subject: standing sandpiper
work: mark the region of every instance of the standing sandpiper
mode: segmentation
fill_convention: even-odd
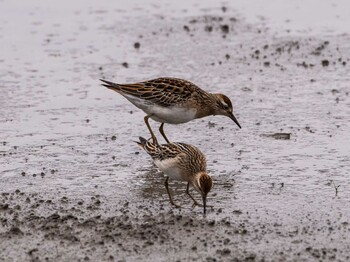
[[[176,207],[181,207],[174,203],[168,187],[168,179],[170,178],[175,180],[186,181],[187,185],[186,194],[194,201],[194,205],[198,205],[201,206],[192,196],[189,191],[190,183],[194,188],[194,189],[200,193],[203,201],[204,213],[206,213],[206,199],[208,194],[212,187],[212,178],[207,174],[206,165],[206,159],[204,154],[200,150],[193,146],[182,143],[171,143],[160,145],[156,143],[152,143],[141,137],[140,138],[140,142],[137,142],[152,158],[157,167],[167,175],[165,182],[165,185],[171,204]]]
[[[159,78],[143,82],[131,84],[117,84],[101,79],[104,86],[121,94],[137,107],[141,109],[147,114],[144,120],[151,134],[154,143],[158,142],[148,122],[149,117],[161,123],[159,130],[166,141],[170,143],[163,130],[164,123],[177,124],[185,123],[195,119],[205,117],[211,115],[223,115],[230,118],[241,128],[239,123],[233,113],[232,104],[229,98],[222,94],[216,94],[208,93],[189,81],[175,78]]]

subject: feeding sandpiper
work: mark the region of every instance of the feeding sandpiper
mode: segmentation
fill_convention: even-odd
[[[101,79],[102,85],[121,94],[128,100],[147,114],[144,120],[151,134],[154,143],[158,143],[156,138],[149,124],[148,119],[150,118],[161,123],[159,130],[166,141],[170,143],[164,132],[164,123],[177,124],[185,123],[195,119],[205,117],[211,115],[223,115],[230,118],[241,128],[240,124],[234,115],[231,101],[228,97],[222,94],[216,94],[208,93],[189,81],[175,78],[160,78],[132,84],[120,84],[114,83]]]
[[[189,186],[192,185],[196,191],[200,193],[203,201],[204,213],[206,213],[206,203],[207,195],[212,187],[212,178],[208,175],[206,167],[206,159],[204,154],[194,146],[182,143],[171,143],[160,145],[156,143],[148,141],[140,136],[140,142],[137,142],[152,158],[157,167],[167,175],[165,182],[165,185],[171,204],[176,207],[181,207],[174,203],[168,187],[168,179],[170,178],[175,180],[186,181],[187,185],[186,194],[194,201],[194,205],[198,205],[201,206],[192,196],[189,191]]]

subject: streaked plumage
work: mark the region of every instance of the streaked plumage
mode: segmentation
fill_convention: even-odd
[[[212,179],[207,173],[205,155],[197,148],[191,145],[180,143],[170,143],[161,145],[148,141],[140,136],[140,142],[137,143],[152,157],[154,162],[162,172],[163,171],[168,177],[165,182],[165,184],[169,197],[171,203],[175,206],[177,206],[173,201],[168,186],[168,178],[188,182],[186,193],[190,196],[194,203],[198,205],[197,201],[190,195],[189,190],[190,183],[202,196],[204,209],[204,214],[206,211],[206,198],[212,186]]]
[[[148,121],[149,118],[162,123],[160,127],[160,131],[166,141],[170,143],[164,133],[163,127],[164,123],[177,124],[185,123],[195,119],[205,117],[211,115],[223,115],[229,117],[240,127],[240,126],[232,111],[232,104],[229,98],[222,94],[212,94],[205,91],[189,81],[175,78],[160,78],[133,84],[120,84],[114,83],[101,79],[102,85],[122,95],[137,107],[143,110],[147,115],[145,119],[146,124],[152,136],[154,142],[157,142],[153,132],[150,127]]]

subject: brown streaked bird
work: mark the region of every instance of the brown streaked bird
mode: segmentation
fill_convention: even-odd
[[[230,118],[241,128],[240,124],[234,115],[231,101],[228,97],[222,94],[216,94],[208,93],[189,81],[175,78],[160,78],[132,84],[119,84],[100,79],[104,83],[102,85],[121,94],[128,100],[137,107],[141,109],[147,114],[144,120],[151,134],[154,143],[158,142],[149,124],[148,119],[150,118],[161,123],[159,130],[166,141],[170,143],[164,132],[164,123],[175,124],[185,123],[195,119],[205,117],[211,115],[223,115]]]
[[[170,178],[175,180],[186,181],[187,185],[186,193],[193,201],[195,205],[202,206],[192,196],[189,191],[189,186],[192,185],[196,191],[197,191],[201,194],[204,208],[204,213],[206,213],[206,202],[207,196],[212,187],[212,178],[208,175],[206,167],[206,159],[204,154],[197,148],[191,145],[180,143],[171,143],[160,145],[156,143],[148,141],[140,136],[140,142],[137,142],[152,158],[157,167],[167,175],[165,182],[165,185],[171,204],[176,207],[181,207],[174,203],[173,199],[168,187],[168,179]]]

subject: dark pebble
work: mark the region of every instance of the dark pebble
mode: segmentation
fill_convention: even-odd
[[[206,26],[205,29],[205,31],[210,32],[212,32],[213,28],[212,26]]]
[[[221,25],[220,27],[223,33],[227,34],[229,31],[229,26],[227,25]]]
[[[329,61],[327,60],[322,60],[322,63],[321,61],[322,66],[326,67],[327,66],[329,65]]]

